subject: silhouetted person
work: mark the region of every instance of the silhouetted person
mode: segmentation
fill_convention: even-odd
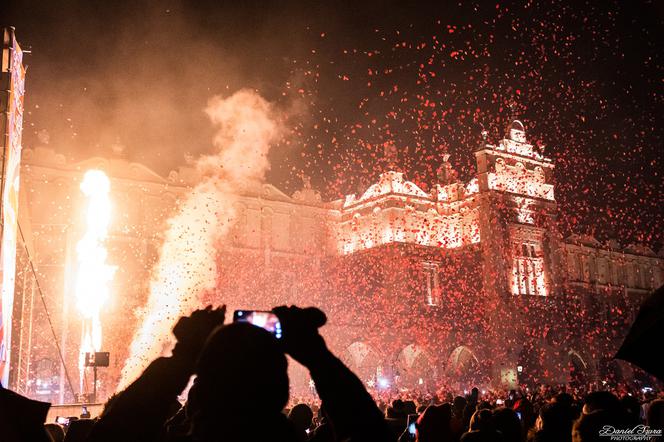
[[[479,399],[479,392],[478,388],[474,387],[471,391],[470,395],[466,399],[466,406],[464,412],[464,431],[467,431],[469,427],[471,419],[477,408],[478,403]]]
[[[664,429],[664,399],[658,399],[651,402],[648,407],[647,411],[646,420],[647,425],[654,429]]]
[[[290,411],[288,415],[288,420],[293,424],[299,438],[303,440],[307,440],[313,421],[313,413],[310,407],[305,404],[296,404]]]
[[[310,436],[309,441],[312,442],[336,442],[336,436],[325,411],[325,407],[323,403],[318,411],[318,425]]]
[[[299,440],[294,426],[282,412],[288,401],[289,393],[289,383],[286,357],[274,336],[261,328],[245,323],[233,323],[217,329],[210,337],[199,358],[196,379],[189,392],[187,405],[191,426],[191,433],[195,440],[253,440],[260,441],[272,439],[290,441]]]
[[[601,436],[600,433],[607,425],[616,425],[614,413],[607,410],[598,409],[587,413],[583,413],[573,426],[572,437],[572,442],[598,442],[605,441],[611,437]]]
[[[390,430],[392,435],[397,438],[401,435],[403,430],[407,423],[408,414],[405,408],[405,403],[400,399],[395,399],[386,411],[386,421]]]
[[[44,424],[50,404],[29,399],[14,392],[6,389],[0,383],[0,440],[3,442],[49,442],[50,440],[44,427]]]
[[[326,316],[319,310],[314,308],[302,309],[295,307],[278,307],[273,310],[282,323],[283,333],[282,342],[285,352],[308,369],[326,413],[338,439],[356,441],[370,440],[375,441],[393,440],[382,414],[358,377],[330,352],[317,329],[326,323]]]
[[[534,426],[537,415],[535,411],[534,407],[531,401],[525,396],[522,396],[514,406],[514,410],[519,413],[523,430],[523,434],[526,435],[529,430]]]
[[[451,442],[455,440],[455,437],[451,427],[452,413],[452,408],[450,404],[444,404],[440,405],[429,406],[419,418],[416,427],[416,442]]]
[[[463,413],[466,406],[467,402],[465,398],[461,396],[456,396],[453,400],[453,415],[456,417],[461,418],[463,417]]]
[[[103,413],[88,440],[92,442],[103,441],[150,441],[169,440],[164,425],[169,417],[170,402],[183,390],[192,374],[196,373],[197,377],[189,393],[186,409],[189,432],[181,441],[298,441],[296,429],[281,412],[288,401],[289,386],[285,352],[308,368],[337,438],[351,440],[391,440],[385,421],[359,379],[328,350],[317,329],[327,320],[320,310],[281,307],[274,310],[282,323],[283,337],[279,340],[266,331],[245,323],[238,323],[222,326],[226,309],[212,310],[208,307],[180,320],[173,330],[177,343],[170,358],[157,358],[139,378],[115,398],[113,404]]]
[[[457,439],[459,439],[461,436],[468,428],[465,423],[464,418],[464,413],[467,403],[466,399],[461,396],[456,396],[453,400],[452,410],[452,414],[451,427]]]
[[[502,442],[503,440],[501,435],[495,429],[492,411],[488,409],[478,409],[473,415],[470,422],[470,431],[463,434],[460,440],[463,442]]]
[[[493,419],[494,427],[502,436],[504,442],[521,442],[524,440],[522,422],[517,413],[517,412],[509,408],[501,407],[493,411]]]
[[[49,423],[44,425],[45,430],[49,437],[51,442],[63,442],[65,437],[65,432],[62,426],[56,423]]]
[[[544,405],[541,409],[535,426],[529,435],[528,442],[565,442],[571,440],[571,434],[572,426],[574,421],[568,406],[563,403],[554,402]]]
[[[85,441],[96,421],[97,420],[87,419],[83,419],[71,420],[69,424],[65,435],[64,442],[81,442]]]
[[[629,425],[629,418],[628,414],[620,400],[613,394],[607,391],[597,391],[588,394],[585,398],[582,412],[581,419],[590,414],[601,411],[602,413],[596,415],[591,419],[586,419],[587,424],[580,429],[586,428],[590,425],[594,425],[600,420],[608,425],[611,425],[617,428],[624,427]],[[594,440],[589,438],[591,433],[579,432],[581,440]]]
[[[622,406],[625,413],[626,423],[630,428],[632,428],[642,423],[641,414],[641,405],[639,401],[636,397],[629,395],[625,395],[620,401]]]

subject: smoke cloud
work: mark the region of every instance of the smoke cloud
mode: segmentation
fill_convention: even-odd
[[[174,216],[168,222],[168,227],[158,261],[152,273],[149,296],[142,319],[142,323],[136,332],[130,347],[130,354],[124,366],[118,388],[122,389],[132,382],[151,361],[160,356],[172,341],[171,330],[178,318],[189,313],[200,306],[200,295],[214,289],[217,275],[217,245],[233,224],[235,195],[240,186],[260,182],[269,168],[267,156],[272,143],[280,133],[280,125],[275,118],[271,104],[253,91],[242,89],[226,99],[218,96],[209,100],[205,111],[217,130],[213,143],[216,149],[214,154],[201,157],[195,165],[203,178],[185,197]]]

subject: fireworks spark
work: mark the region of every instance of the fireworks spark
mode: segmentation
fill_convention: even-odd
[[[171,341],[170,331],[178,317],[189,313],[199,305],[201,295],[215,288],[218,270],[216,263],[218,242],[227,232],[235,216],[234,204],[236,200],[233,190],[260,182],[269,166],[267,152],[281,129],[273,117],[271,104],[250,90],[241,90],[227,98],[215,97],[209,101],[206,112],[218,129],[214,142],[217,152],[213,155],[200,158],[196,167],[205,178],[185,196],[176,213],[169,221],[169,225],[161,251],[159,261],[153,271],[149,297],[141,325],[135,335],[130,348],[130,355],[124,366],[119,389],[126,387],[154,358],[162,354]]]

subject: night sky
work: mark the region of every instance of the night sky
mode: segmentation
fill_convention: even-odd
[[[283,2],[271,1],[10,1],[0,13],[3,25],[14,25],[28,64],[24,148],[45,144],[75,159],[122,154],[163,174],[212,148],[213,129],[202,110],[213,95],[228,95],[241,88],[252,88],[274,103],[289,131],[272,151],[268,180],[289,193],[301,186],[302,173],[312,177],[312,183],[328,200],[365,189],[385,168],[384,144],[394,143],[399,153],[398,161],[406,176],[426,188],[432,183],[445,151],[452,154],[451,160],[463,180],[473,175],[474,151],[482,142],[481,131],[487,129],[491,143],[501,139],[510,116],[516,115],[525,122],[529,138],[555,160],[561,232],[594,233],[600,240],[614,235],[623,243],[640,240],[658,249],[664,241],[662,201],[664,46],[664,3],[635,1],[465,2],[461,3],[388,1]]]

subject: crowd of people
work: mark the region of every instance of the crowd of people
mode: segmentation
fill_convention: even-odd
[[[20,409],[11,405],[16,395],[4,389],[0,397],[2,429],[0,435],[10,441],[64,441],[68,442],[141,441],[188,442],[221,441],[281,441],[306,442],[351,441],[464,441],[536,441],[605,441],[611,429],[636,432],[647,440],[659,440],[664,426],[664,398],[649,390],[582,391],[542,386],[534,390],[482,391],[476,388],[461,395],[443,391],[428,395],[403,395],[397,398],[372,397],[363,384],[327,347],[318,330],[326,321],[325,314],[316,308],[280,307],[273,310],[281,322],[282,332],[279,338],[262,328],[245,323],[224,324],[225,308],[215,309],[207,307],[179,320],[173,331],[177,342],[170,357],[157,358],[128,388],[109,399],[99,417],[76,420],[63,425],[57,423],[35,424],[45,416],[45,410]],[[308,368],[320,400],[316,402],[290,401],[286,354]],[[177,400],[193,374],[195,378],[183,406]]]

